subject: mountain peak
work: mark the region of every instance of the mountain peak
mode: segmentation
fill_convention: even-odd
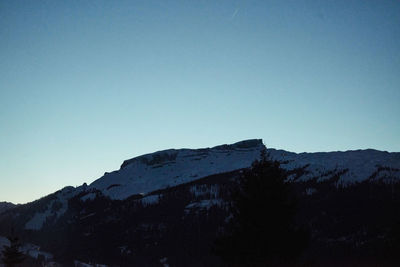
[[[115,199],[123,199],[136,194],[143,194],[163,188],[189,182],[207,176],[236,170],[250,167],[252,163],[260,157],[262,151],[265,147],[261,139],[250,139],[231,144],[220,145],[211,148],[189,149],[170,149],[147,154],[124,161],[119,170],[106,174],[92,183],[90,187],[100,190],[105,195]]]
[[[264,146],[262,139],[247,139],[249,140],[245,140],[237,142],[233,144],[227,144],[216,146],[210,149],[232,149],[230,150],[239,149],[247,149],[256,148],[260,146]]]
[[[135,162],[140,162],[149,166],[160,164],[167,162],[171,162],[175,160],[177,156],[180,151],[196,151],[206,153],[213,150],[231,150],[231,151],[239,149],[256,149],[260,147],[265,147],[261,139],[251,139],[247,140],[240,141],[232,144],[226,144],[220,145],[210,148],[189,149],[185,148],[181,149],[171,149],[159,151],[143,155],[133,158],[126,160],[122,163],[121,168],[122,169],[131,164]]]

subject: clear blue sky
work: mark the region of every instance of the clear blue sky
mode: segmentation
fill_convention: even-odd
[[[76,186],[86,182],[90,183],[107,171],[118,169],[123,160],[146,153],[169,148],[192,148],[205,147],[252,138],[262,138],[267,146],[298,152],[325,151],[372,148],[400,152],[400,1],[266,1],[49,1],[25,1],[3,0],[0,4],[0,200],[22,203],[38,198],[68,185]]]

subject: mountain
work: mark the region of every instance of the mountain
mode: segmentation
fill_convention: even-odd
[[[186,183],[211,175],[228,172],[249,167],[260,155],[261,151],[266,148],[260,139],[242,141],[231,145],[222,145],[211,148],[197,149],[171,149],[144,155],[124,161],[119,170],[106,174],[90,184],[87,190],[93,189],[98,190],[104,195],[114,199],[125,199],[130,196],[139,194],[144,195],[153,191]],[[272,159],[279,161],[284,169],[293,172],[292,177],[302,180],[317,178],[322,180],[329,177],[334,173],[341,173],[339,183],[346,184],[371,179],[377,180],[394,177],[399,177],[400,163],[400,153],[390,153],[370,149],[340,152],[296,153],[273,149],[266,150]],[[299,177],[299,170],[303,170],[301,177]]]
[[[74,260],[111,264],[122,266],[158,266],[162,263],[174,266],[188,266],[197,265],[218,266],[218,259],[210,253],[210,246],[229,216],[230,188],[245,168],[249,168],[265,148],[262,140],[254,139],[232,144],[200,149],[170,149],[140,156],[124,161],[119,170],[104,175],[89,185],[84,184],[78,187],[67,187],[33,202],[13,207],[0,213],[0,235],[6,236],[11,227],[16,228],[24,242],[34,243],[53,254],[55,259],[67,266]],[[371,254],[370,249],[380,256],[382,244],[388,237],[399,212],[394,212],[399,206],[396,201],[400,202],[400,153],[390,153],[370,149],[341,152],[295,153],[273,149],[266,149],[270,158],[279,161],[288,174],[299,200],[299,221],[312,229],[313,244],[310,254],[339,259],[344,255],[343,249]]]
[[[140,198],[144,197],[143,201],[151,201],[152,197],[145,197],[152,192],[191,182],[212,175],[226,173],[250,167],[252,163],[259,158],[261,151],[266,149],[261,139],[255,139],[238,142],[230,145],[222,145],[211,148],[193,149],[173,149],[155,152],[130,159],[123,162],[120,169],[110,173],[106,173],[88,186],[85,184],[77,188],[67,187],[56,193],[44,211],[36,213],[25,225],[25,229],[32,230],[39,230],[48,218],[58,218],[65,213],[68,208],[68,200],[78,194],[83,194],[81,200],[85,201],[100,195],[116,200],[122,200],[131,197]],[[315,180],[319,182],[338,175],[338,184],[346,184],[371,179],[375,180],[396,178],[400,178],[400,153],[390,153],[370,149],[340,152],[296,153],[273,149],[267,149],[267,152],[271,159],[278,160],[283,168],[291,172],[290,178],[300,181]],[[314,190],[310,187],[307,191]],[[59,207],[56,211],[55,206]]]
[[[284,169],[291,171],[296,170],[305,170],[299,178],[302,180],[317,178],[321,180],[328,178],[334,173],[340,173],[340,178],[338,182],[342,184],[347,184],[357,182],[361,182],[368,179],[378,180],[396,178],[400,178],[400,153],[392,153],[370,149],[338,152],[296,153],[273,149],[268,149],[268,152],[272,159],[280,161]]]
[[[259,158],[261,151],[266,148],[260,139],[247,140],[228,145],[222,145],[211,148],[193,149],[173,149],[161,151],[144,155],[124,161],[119,170],[108,173],[96,180],[88,186],[85,184],[76,188],[68,186],[57,192],[32,203],[40,203],[40,211],[33,213],[31,208],[28,218],[23,227],[27,230],[40,230],[45,223],[49,220],[55,221],[63,215],[68,209],[68,200],[77,195],[81,195],[81,201],[92,200],[97,196],[104,196],[114,200],[122,200],[130,197],[141,198],[154,191],[171,187],[186,183],[212,175],[229,172],[250,167],[252,163]],[[142,201],[151,201],[151,196]]]
[[[0,202],[0,213],[1,213],[16,206],[15,204],[8,202]]]
[[[230,145],[222,145],[211,148],[197,149],[171,149],[148,154],[124,161],[119,170],[107,174],[93,182],[88,188],[99,190],[104,195],[114,199],[125,199],[130,196],[137,194],[147,194],[149,192],[190,182],[194,180],[215,174],[228,172],[249,167],[255,160],[259,158],[261,152],[265,147],[261,140],[246,140]]]

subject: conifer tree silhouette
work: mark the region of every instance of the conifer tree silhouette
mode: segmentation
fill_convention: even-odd
[[[263,266],[280,262],[289,262],[295,260],[302,252],[306,244],[308,235],[305,231],[298,228],[295,223],[295,215],[296,207],[295,199],[291,193],[291,184],[287,181],[287,172],[280,167],[279,162],[268,159],[264,150],[259,161],[254,162],[251,168],[243,173],[238,182],[238,186],[232,191],[231,218],[224,235],[217,239],[214,247],[215,253],[221,257],[224,262],[231,266],[242,266],[259,264]]]
[[[10,246],[4,246],[4,248],[2,260],[6,267],[13,267],[17,266],[24,261],[26,257],[25,256],[20,250],[21,244],[18,237],[17,237],[13,234],[8,238],[10,242]]]

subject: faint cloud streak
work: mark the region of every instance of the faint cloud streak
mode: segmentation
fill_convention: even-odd
[[[236,8],[231,16],[231,20],[234,20],[239,11],[239,8]]]

